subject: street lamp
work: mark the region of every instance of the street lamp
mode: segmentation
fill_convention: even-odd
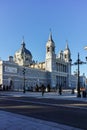
[[[21,55],[23,67],[23,80],[24,84],[23,85],[23,92],[24,94],[26,89],[25,88],[25,79],[26,81],[25,76],[26,68],[25,70],[26,62],[26,50],[24,40],[24,36],[23,39],[21,51]]]
[[[26,72],[25,65],[25,53],[23,49],[22,53],[23,65],[23,84],[24,82],[23,87],[23,93],[25,93],[25,70]]]
[[[77,65],[78,67],[78,76],[77,74],[78,78],[77,89],[77,97],[81,97],[80,90],[80,77],[79,73],[80,75],[80,70],[79,65],[82,64],[86,64],[86,62],[80,61],[79,56],[79,52],[78,54],[78,58],[76,62],[74,63],[73,64],[73,65]]]
[[[69,71],[68,69],[69,76],[68,74],[69,78],[68,86],[71,87],[71,71],[72,59],[70,57],[69,62]]]
[[[23,93],[25,93],[25,72],[26,70],[24,66],[23,71],[23,78],[24,82],[23,89]]]

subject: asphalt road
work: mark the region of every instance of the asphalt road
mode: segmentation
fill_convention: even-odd
[[[43,98],[37,99],[39,98],[25,97],[1,97],[0,100],[0,109],[2,110],[11,112],[21,114],[23,115],[32,117],[40,119],[54,122],[68,125],[79,128],[86,130],[87,130],[87,102],[75,101],[68,100],[56,99],[49,99]]]

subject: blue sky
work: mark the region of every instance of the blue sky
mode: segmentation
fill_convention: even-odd
[[[14,55],[15,51],[19,49],[21,45],[22,38],[24,35],[24,39],[26,44],[26,48],[30,50],[32,54],[35,61],[45,61],[45,50],[46,42],[47,42],[50,31],[49,31],[51,27],[54,43],[55,41],[56,49],[56,53],[57,55],[60,50],[64,50],[66,45],[66,40],[68,40],[68,44],[71,51],[73,63],[77,60],[77,55],[79,51],[80,55],[80,59],[85,62],[85,58],[87,55],[87,51],[83,49],[85,48],[83,47],[87,45],[87,0],[0,0],[0,55],[1,59],[6,60],[7,60],[9,55]],[[82,65],[81,68],[81,73],[86,73],[87,76],[87,65]],[[77,67],[73,67],[74,71]]]

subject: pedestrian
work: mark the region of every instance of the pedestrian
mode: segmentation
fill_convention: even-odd
[[[56,91],[58,94],[58,84],[56,84]]]
[[[44,97],[45,87],[42,83],[41,89],[42,93],[42,97],[43,95]]]
[[[61,96],[62,92],[62,88],[60,84],[59,86],[59,93]]]

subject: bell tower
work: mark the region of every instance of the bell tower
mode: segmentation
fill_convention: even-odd
[[[55,48],[55,44],[52,38],[52,32],[50,32],[48,42],[47,40],[46,47],[46,65],[45,69],[48,71],[53,72],[51,71],[55,70],[56,66],[56,59]]]
[[[68,46],[68,41],[66,41],[66,47],[64,51],[64,60],[67,62],[69,62],[71,58],[71,54],[70,50]]]

